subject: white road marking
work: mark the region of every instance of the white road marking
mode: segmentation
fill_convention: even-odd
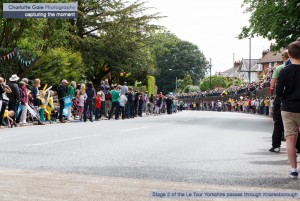
[[[146,127],[133,128],[124,130],[120,130],[120,131],[125,132],[137,130],[142,129],[148,128],[151,126],[144,126]]]
[[[57,143],[67,141],[80,139],[92,137],[102,135],[100,134],[94,134],[92,135],[82,136],[70,138],[63,139],[51,141],[40,143],[25,145],[26,147],[31,146],[42,146],[44,145]]]
[[[162,126],[163,124],[163,126],[177,123],[178,122],[170,122],[161,124]]]

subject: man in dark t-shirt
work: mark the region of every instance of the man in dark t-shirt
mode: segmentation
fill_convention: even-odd
[[[286,141],[286,145],[287,153],[290,164],[292,168],[289,176],[294,179],[298,178],[297,162],[296,153],[296,148],[295,146],[298,138],[298,134],[300,125],[300,77],[300,41],[296,41],[289,44],[288,51],[289,57],[292,63],[281,70],[278,77],[276,87],[276,95],[281,98],[281,110],[282,118],[284,126]]]

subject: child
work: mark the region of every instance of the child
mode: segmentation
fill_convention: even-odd
[[[45,120],[45,116],[44,118],[45,114],[46,105],[45,96],[45,95],[42,91],[40,94],[40,101],[41,103],[40,108],[40,112],[39,110],[40,114],[40,119],[43,123]],[[47,114],[47,111],[46,112]]]
[[[47,114],[47,121],[50,121],[51,123],[51,115],[53,108],[54,110],[54,105],[53,98],[54,92],[52,91],[47,92],[49,93],[47,100],[47,104],[46,108]]]
[[[122,116],[123,121],[125,118],[125,106],[127,102],[128,98],[127,100],[128,93],[126,91],[126,93],[121,95],[119,99],[120,107],[120,109]]]
[[[16,124],[12,118],[14,117],[14,111],[11,111],[5,110],[3,117],[3,119],[5,122],[8,128],[13,128],[13,126],[14,124],[16,128]]]
[[[99,120],[101,105],[101,92],[97,92],[97,95],[95,99],[96,107],[95,120],[98,121]]]
[[[80,91],[78,96],[79,96],[78,98],[79,102],[78,100],[78,105],[79,117],[82,122],[82,117],[84,105],[84,97],[85,91]]]

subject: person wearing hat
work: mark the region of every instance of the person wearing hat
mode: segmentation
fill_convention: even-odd
[[[14,117],[12,118],[16,123],[16,116],[18,109],[20,100],[20,96],[19,87],[17,83],[17,82],[20,78],[15,74],[10,77],[8,85],[10,88],[12,92],[13,93],[8,93],[7,96],[9,99],[8,106],[8,110],[10,111],[14,111]]]
[[[64,102],[63,98],[66,97],[68,90],[67,86],[68,84],[67,80],[63,79],[57,89],[57,93],[59,101],[60,106],[59,113],[59,120],[61,123],[65,123],[65,119],[64,121],[63,116]]]

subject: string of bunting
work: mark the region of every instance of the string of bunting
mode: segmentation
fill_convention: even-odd
[[[0,59],[0,63],[3,63],[8,61],[9,60],[13,59],[14,57],[18,57],[17,58],[20,63],[22,67],[27,67],[33,63],[35,59],[33,56],[29,59],[25,60],[21,55],[19,50],[16,46],[16,48],[14,48],[12,52],[5,54],[4,53]]]

